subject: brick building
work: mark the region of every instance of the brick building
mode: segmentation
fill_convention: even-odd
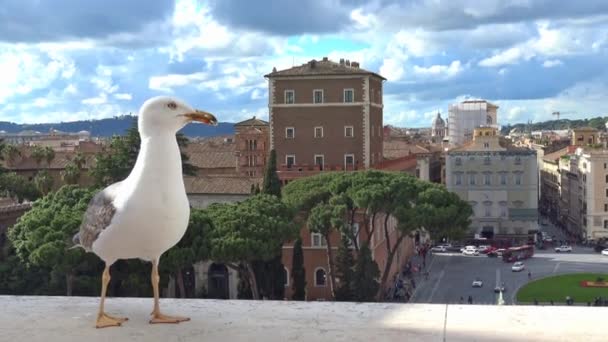
[[[269,91],[270,147],[276,150],[280,171],[294,171],[298,172],[330,169],[341,170],[367,169],[382,160],[383,128],[383,118],[382,87],[385,78],[375,73],[360,68],[359,63],[341,59],[338,64],[325,57],[320,61],[312,60],[302,65],[279,71],[275,69],[265,76],[268,80]],[[280,177],[288,177],[288,173],[281,173]]]
[[[264,170],[267,162],[269,150],[269,126],[268,122],[258,119],[254,115],[253,119],[245,120],[234,125],[235,129],[236,156],[238,158],[237,167],[237,173],[249,177],[259,177],[263,176]]]

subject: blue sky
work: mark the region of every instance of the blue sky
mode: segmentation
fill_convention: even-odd
[[[0,15],[0,120],[24,123],[68,121],[101,118],[137,112],[140,105],[152,95],[170,94],[217,115],[221,121],[235,122],[254,116],[267,118],[267,84],[263,76],[275,67],[279,70],[326,56],[334,60],[342,58],[358,61],[363,68],[380,73],[388,79],[385,86],[385,123],[411,127],[429,126],[437,110],[445,115],[449,104],[468,98],[485,98],[498,104],[500,124],[551,119],[554,111],[565,113],[562,117],[574,119],[608,114],[608,0],[571,1],[567,0],[366,0],[267,0],[253,1],[219,0],[204,1],[188,0],[118,0],[96,1],[64,0],[5,0]]]

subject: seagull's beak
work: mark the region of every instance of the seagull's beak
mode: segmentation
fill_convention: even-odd
[[[193,112],[182,114],[190,121],[194,121],[203,123],[208,125],[217,126],[218,123],[216,117],[212,114],[204,111],[196,110]]]

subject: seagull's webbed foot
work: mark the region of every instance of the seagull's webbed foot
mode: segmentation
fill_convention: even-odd
[[[152,324],[173,323],[178,323],[191,320],[187,317],[175,316],[171,316],[165,315],[159,312],[153,312],[152,317],[149,323]]]
[[[117,317],[111,316],[105,313],[103,313],[98,316],[96,323],[96,328],[103,328],[115,326],[122,326],[120,325],[129,319],[127,318]]]

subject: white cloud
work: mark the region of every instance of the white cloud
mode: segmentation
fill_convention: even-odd
[[[543,67],[548,68],[550,68],[562,65],[563,64],[561,60],[547,60],[543,62]]]
[[[81,103],[87,105],[98,105],[107,103],[107,95],[104,93],[103,93],[96,97],[88,98],[82,100]]]
[[[208,78],[207,74],[200,72],[187,75],[179,74],[172,74],[161,76],[154,76],[150,77],[148,85],[150,89],[155,90],[167,92],[173,92],[172,88],[177,87],[184,86],[193,83],[200,83]]]
[[[116,93],[115,95],[114,93],[114,98],[118,99],[119,100],[130,100],[132,99],[132,95],[129,93]]]
[[[534,52],[518,47],[512,47],[497,54],[491,57],[483,59],[479,63],[480,66],[487,67],[494,67],[506,65],[510,65],[518,63],[522,59],[529,59],[534,56]]]
[[[462,72],[463,68],[459,60],[454,60],[451,64],[447,65],[433,65],[429,67],[421,67],[416,65],[413,67],[414,73],[419,74],[425,76],[439,76],[452,77]]]
[[[404,75],[404,70],[403,61],[397,59],[391,58],[386,58],[380,68],[380,74],[382,75],[390,81],[397,81],[401,80]]]

